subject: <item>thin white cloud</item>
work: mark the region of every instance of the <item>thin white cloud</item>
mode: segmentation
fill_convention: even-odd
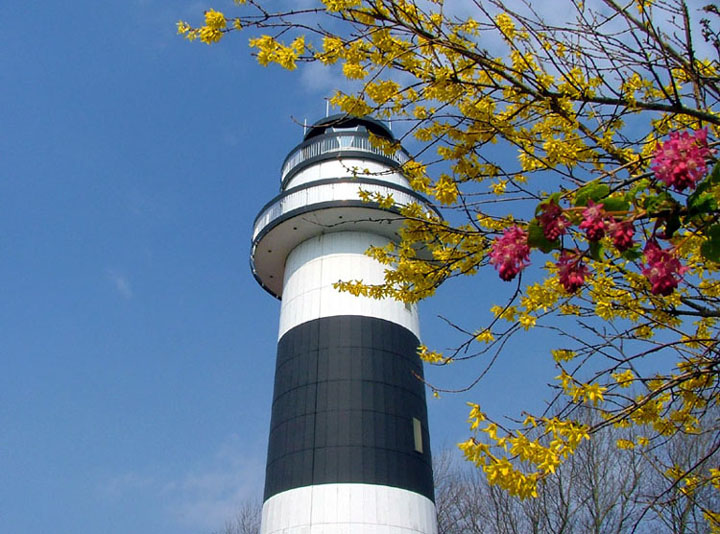
[[[343,75],[340,69],[336,66],[326,66],[318,62],[305,64],[300,67],[300,78],[303,88],[308,92],[317,94],[320,93],[329,98],[339,89],[347,91],[352,89],[351,83]]]
[[[168,522],[190,530],[208,532],[220,529],[227,521],[231,521],[246,502],[256,502],[261,495],[265,461],[261,454],[248,453],[247,444],[238,436],[232,436],[209,458],[199,460],[198,465],[172,476],[149,475],[135,472],[121,474],[107,481],[101,489],[104,496],[110,500],[120,502],[129,499],[156,503],[157,508],[164,511]]]
[[[130,282],[126,276],[114,270],[108,269],[106,272],[107,277],[121,296],[126,299],[131,299],[133,296],[133,291]]]

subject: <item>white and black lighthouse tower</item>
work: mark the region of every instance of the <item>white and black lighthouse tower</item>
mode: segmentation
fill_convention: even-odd
[[[262,209],[253,227],[251,266],[260,285],[282,301],[261,530],[262,534],[433,534],[437,532],[427,415],[422,365],[417,354],[419,336],[417,308],[390,299],[376,300],[338,292],[332,284],[340,280],[362,280],[366,283],[381,283],[386,268],[364,254],[370,246],[382,246],[396,238],[400,220],[396,210],[360,200],[359,190],[392,195],[398,206],[417,201],[433,209],[411,189],[398,168],[408,156],[402,150],[389,157],[370,144],[369,133],[393,140],[393,135],[384,123],[371,119],[338,115],[325,118],[307,129],[302,142],[290,152],[281,169],[281,192]]]

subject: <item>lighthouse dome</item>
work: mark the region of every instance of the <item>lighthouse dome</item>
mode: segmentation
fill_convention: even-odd
[[[357,131],[370,132],[377,136],[385,138],[389,140],[395,140],[392,132],[386,124],[370,117],[356,117],[345,114],[335,114],[319,120],[309,127],[304,137],[304,141],[316,136],[339,131]]]

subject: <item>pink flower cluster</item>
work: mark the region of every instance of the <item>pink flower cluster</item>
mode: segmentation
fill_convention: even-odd
[[[671,250],[664,250],[654,241],[649,241],[644,250],[647,266],[642,269],[642,274],[647,278],[651,285],[651,293],[667,296],[671,294],[677,287],[681,279],[682,274],[687,271],[687,267],[682,266],[680,262],[673,254]]]
[[[564,289],[569,293],[574,293],[581,288],[585,281],[588,271],[587,267],[582,261],[582,254],[565,250],[561,254],[557,263],[559,280]]]
[[[588,241],[593,242],[599,241],[605,234],[605,222],[608,216],[603,207],[602,203],[597,204],[590,200],[589,199],[587,206],[583,211],[583,220],[579,226],[581,230],[585,230]]]
[[[647,264],[641,271],[651,285],[651,293],[666,296],[672,293],[678,286],[682,276],[688,270],[680,262],[671,249],[662,250],[654,239],[647,243],[644,253]],[[527,243],[528,233],[517,225],[505,230],[502,236],[492,243],[489,262],[494,265],[502,280],[509,281],[516,277],[518,273],[528,265],[530,249]],[[559,281],[567,293],[575,293],[583,286],[589,273],[588,268],[583,261],[584,253],[577,250],[562,250],[557,264]],[[617,248],[621,250],[629,248],[633,242],[634,229],[630,221],[617,221],[612,220],[609,225],[609,231]]]
[[[543,230],[544,235],[548,240],[553,241],[565,234],[570,223],[564,215],[561,208],[554,200],[545,204],[541,207],[542,213],[538,216],[538,220]]]
[[[614,245],[621,253],[631,248],[634,244],[633,238],[635,233],[635,229],[632,222],[628,220],[620,221],[611,220],[608,229]]]
[[[576,224],[590,243],[596,243],[607,235],[621,254],[635,246],[634,218],[623,212],[606,212],[603,203],[589,199],[585,207],[572,207],[564,210],[554,198],[540,205],[537,221],[546,239],[552,242],[557,240],[567,233],[571,225]],[[666,142],[658,144],[651,166],[658,180],[679,192],[689,189],[695,189],[708,172],[707,161],[715,151],[708,146],[708,129],[700,129],[693,132],[672,132]],[[658,295],[670,295],[678,286],[687,268],[682,265],[673,248],[663,249],[657,244],[657,238],[671,238],[656,232],[648,241],[644,251],[646,263],[642,268],[642,273],[650,283],[652,293]],[[528,232],[516,225],[505,230],[503,234],[491,244],[490,261],[504,281],[513,280],[529,263]],[[560,284],[569,294],[578,291],[584,284],[589,272],[583,260],[588,251],[562,249],[556,265]],[[578,225],[575,213],[582,209],[582,218]]]
[[[680,132],[671,132],[669,140],[658,145],[654,158],[651,163],[651,167],[658,179],[662,181],[669,187],[681,192],[687,188],[694,189],[696,185],[707,173],[706,159],[711,156],[712,152],[707,143],[707,129],[700,129],[691,134],[686,131]]]
[[[502,236],[493,242],[489,262],[494,265],[502,280],[508,281],[512,280],[518,273],[528,265],[530,249],[527,243],[528,233],[518,226],[514,226],[505,230]]]
[[[627,220],[616,221],[614,217],[605,212],[603,204],[589,200],[587,206],[582,212],[583,219],[579,226],[580,229],[584,230],[588,241],[593,242],[599,241],[607,232],[611,237],[616,248],[621,252],[630,249],[634,244],[635,229],[631,221]],[[553,241],[564,235],[571,224],[565,215],[563,210],[555,201],[546,203],[541,207],[542,213],[537,217],[544,235],[548,240]]]

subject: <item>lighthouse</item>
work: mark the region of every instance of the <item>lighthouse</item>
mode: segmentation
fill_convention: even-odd
[[[432,211],[427,201],[411,189],[399,168],[409,158],[403,148],[389,156],[370,142],[370,134],[394,142],[393,134],[384,122],[368,118],[334,114],[307,127],[302,142],[290,151],[281,168],[279,194],[262,208],[255,221],[252,236],[251,269],[260,286],[281,301],[275,377],[262,516],[261,534],[433,534],[437,532],[431,459],[422,364],[418,356],[419,330],[416,306],[389,299],[377,300],[338,292],[332,285],[341,280],[361,280],[367,284],[382,283],[386,267],[364,254],[368,248],[397,240],[401,219],[396,206],[418,203]],[[393,196],[395,207],[385,207],[361,199],[360,191]]]

